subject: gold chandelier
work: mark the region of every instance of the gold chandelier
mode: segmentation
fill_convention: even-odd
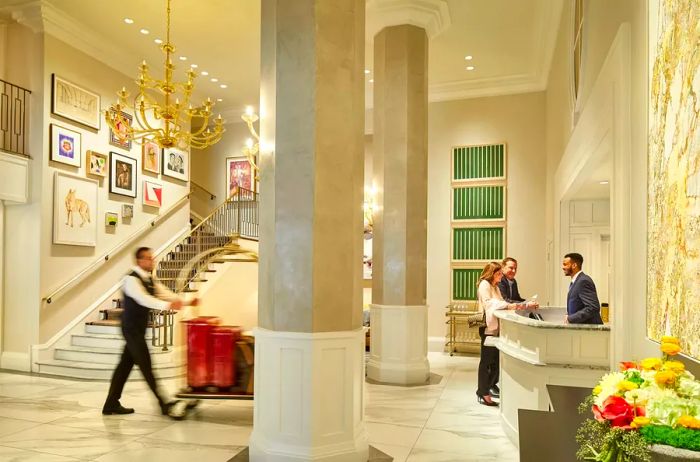
[[[167,11],[166,40],[160,47],[165,54],[164,80],[155,79],[150,75],[145,60],[140,66],[140,73],[136,82],[139,90],[131,105],[127,100],[130,95],[124,86],[118,93],[119,101],[105,112],[105,121],[118,138],[124,141],[133,141],[139,143],[154,142],[163,148],[177,147],[182,149],[193,148],[202,149],[217,143],[225,130],[223,126],[224,122],[220,114],[214,121],[213,127],[209,127],[214,104],[209,97],[198,107],[192,107],[189,100],[194,89],[194,79],[198,76],[191,67],[186,73],[188,80],[184,83],[174,82],[172,78],[175,67],[171,60],[176,47],[170,42],[170,6],[171,0],[167,0]],[[134,120],[131,124],[131,117],[124,110],[134,113]]]

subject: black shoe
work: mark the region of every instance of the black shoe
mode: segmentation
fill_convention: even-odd
[[[126,408],[119,404],[118,406],[114,407],[104,407],[102,411],[103,416],[104,415],[116,415],[131,414],[135,412],[136,411],[132,408]]]
[[[500,398],[500,390],[496,387],[494,387],[489,390],[489,392],[490,396],[494,398]]]
[[[477,395],[478,399],[478,403],[486,406],[493,407],[497,407],[500,405],[496,402],[491,400],[489,395],[481,396]]]
[[[175,400],[170,402],[161,404],[161,408],[162,414],[170,417],[175,420],[180,420],[184,419],[184,413],[178,413],[176,414],[172,412],[174,407],[182,400]]]

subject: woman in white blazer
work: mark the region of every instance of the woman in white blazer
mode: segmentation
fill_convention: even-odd
[[[493,339],[499,335],[499,319],[493,314],[497,310],[507,310],[523,309],[528,306],[524,304],[510,303],[504,301],[498,286],[503,276],[501,263],[489,262],[484,268],[478,282],[478,308],[480,312],[485,313],[486,327],[479,330],[482,338],[480,360],[478,372],[478,388],[476,393],[480,404],[488,406],[499,406],[492,398],[497,397],[499,392],[497,385],[499,377],[499,353]]]

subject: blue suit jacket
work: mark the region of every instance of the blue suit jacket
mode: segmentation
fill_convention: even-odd
[[[594,282],[589,276],[581,272],[576,278],[574,283],[570,286],[567,298],[567,311],[569,323],[576,324],[603,324],[600,314],[600,306]]]

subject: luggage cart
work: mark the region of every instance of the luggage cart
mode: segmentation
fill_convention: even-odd
[[[186,402],[182,412],[183,416],[198,406],[204,399],[253,400],[254,340],[250,333],[244,332],[237,326],[222,326],[218,317],[201,316],[184,322],[187,330],[187,350],[186,355],[187,383],[175,397]]]

